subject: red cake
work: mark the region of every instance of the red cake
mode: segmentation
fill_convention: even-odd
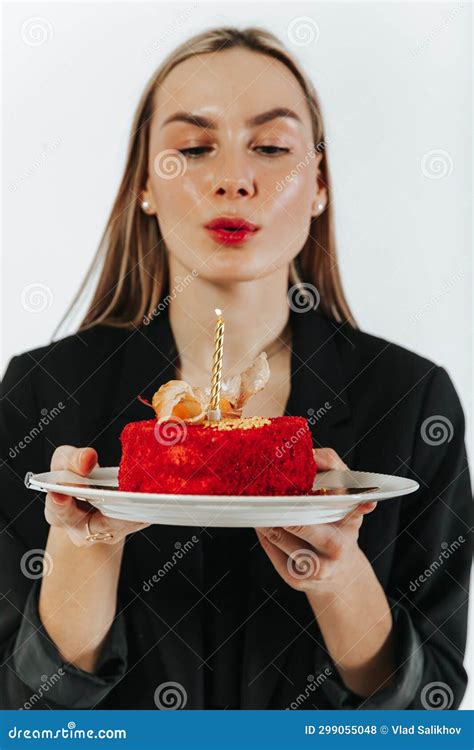
[[[224,418],[217,422],[203,421],[199,423],[189,423],[175,415],[163,421],[147,420],[127,424],[121,434],[122,456],[119,469],[119,489],[125,491],[182,494],[242,495],[296,495],[309,494],[312,488],[316,470],[312,447],[312,438],[306,419],[301,417],[239,417]]]
[[[154,395],[151,403],[140,399],[154,410],[157,419],[128,423],[121,432],[122,453],[118,477],[120,490],[136,492],[212,495],[303,495],[311,492],[316,472],[311,435],[307,421],[301,417],[243,417],[242,412],[246,402],[268,382],[270,372],[266,353],[262,352],[246,370],[222,383],[217,414],[210,410],[210,390],[192,386],[183,380],[171,380],[161,386]]]

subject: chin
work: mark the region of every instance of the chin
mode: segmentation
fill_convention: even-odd
[[[281,259],[276,266],[274,252],[267,257],[265,252],[260,253],[254,248],[246,248],[235,247],[231,248],[221,248],[211,256],[202,270],[202,276],[225,278],[229,280],[234,279],[238,281],[248,281],[268,276],[288,264],[292,260]]]
[[[255,259],[250,262],[244,262],[241,257],[236,263],[217,264],[209,263],[200,275],[207,280],[219,282],[246,282],[251,281],[271,275],[276,270],[268,264],[260,263],[255,263]]]

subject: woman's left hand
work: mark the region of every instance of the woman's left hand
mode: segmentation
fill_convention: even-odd
[[[343,589],[349,579],[355,556],[359,554],[358,537],[364,515],[373,511],[378,503],[368,502],[360,504],[340,521],[331,523],[315,525],[266,528],[257,528],[256,532],[262,546],[277,571],[284,581],[294,589],[308,593]],[[314,455],[319,470],[349,469],[334,450],[328,448],[314,449]]]

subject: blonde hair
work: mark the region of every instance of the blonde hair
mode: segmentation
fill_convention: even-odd
[[[145,319],[149,319],[160,302],[168,283],[168,265],[166,248],[155,216],[146,215],[138,203],[147,180],[149,140],[155,93],[172,69],[193,56],[240,47],[275,58],[287,66],[297,79],[306,97],[312,119],[314,149],[324,152],[320,164],[320,176],[327,189],[329,203],[321,216],[312,219],[307,241],[290,268],[290,279],[293,284],[314,285],[320,294],[320,308],[330,319],[356,326],[344,294],[337,263],[332,198],[325,137],[320,105],[312,83],[277,37],[264,29],[253,27],[240,30],[232,26],[207,30],[189,39],[173,51],[151,77],[140,99],[133,122],[123,177],[96,254],[80,288],[67,311],[65,319],[70,315],[98,273],[98,278],[90,304],[78,330],[84,330],[98,324],[127,328],[141,325]]]

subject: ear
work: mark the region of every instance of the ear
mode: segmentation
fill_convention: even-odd
[[[138,200],[140,207],[144,212],[148,214],[152,214],[156,213],[152,193],[149,186],[149,179],[148,177],[146,185],[144,189],[140,191]],[[144,207],[144,202],[148,203],[148,207]]]
[[[323,157],[323,153],[319,153],[315,156],[316,168],[316,179],[314,193],[311,210],[311,216],[315,217],[321,214],[326,208],[328,201],[327,189],[321,178],[320,164]]]
[[[314,198],[312,204],[311,212],[311,216],[314,217],[318,216],[322,214],[326,208],[328,203],[327,188],[318,179],[316,183]]]

